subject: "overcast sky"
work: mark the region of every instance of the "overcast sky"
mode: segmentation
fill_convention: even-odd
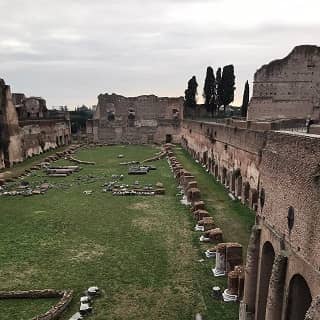
[[[301,44],[320,44],[320,0],[260,0],[83,0],[0,0],[0,77],[10,84],[13,92],[23,92],[29,95],[38,95],[47,99],[48,106],[67,105],[96,104],[98,93],[113,92],[129,96],[153,93],[160,96],[183,96],[188,79],[193,75],[197,75],[201,95],[206,68],[209,64],[214,68],[232,63],[235,67],[237,90],[235,104],[240,104],[244,83],[247,79],[252,82],[254,72],[262,65],[272,60],[286,56],[294,46]]]

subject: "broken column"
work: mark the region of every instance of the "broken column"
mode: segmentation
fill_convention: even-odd
[[[192,206],[192,210],[193,212],[197,210],[203,210],[205,209],[205,205],[203,201],[196,201],[198,202],[194,202]]]
[[[216,255],[215,268],[212,269],[214,276],[217,277],[223,276],[225,275],[226,263],[226,245],[225,243],[221,243],[217,245]]]
[[[194,211],[193,214],[194,218],[198,221],[203,219],[205,217],[209,217],[209,215],[208,211],[199,209],[199,210]]]
[[[242,265],[243,261],[242,254],[242,247],[240,244],[236,243],[227,243],[226,248],[226,271],[229,272],[233,270],[237,266]]]
[[[214,222],[212,217],[204,217],[203,219],[199,220],[197,225],[203,227],[203,231],[207,231],[214,228]]]
[[[188,182],[186,189],[187,190],[191,189],[192,188],[197,188],[198,186],[197,181],[193,181],[195,180]]]
[[[204,232],[203,236],[200,237],[200,242],[210,242],[217,243],[222,242],[223,234],[221,229],[219,228],[214,228],[216,229],[211,229],[205,232]]]
[[[223,296],[223,298],[225,302],[236,301],[242,296],[243,284],[243,280],[244,268],[241,266],[236,266],[234,270],[229,272],[228,275],[228,288],[224,291]]]
[[[200,191],[198,188],[192,188],[188,190],[187,194],[187,198],[190,203],[192,203],[197,202],[201,200],[201,196]]]

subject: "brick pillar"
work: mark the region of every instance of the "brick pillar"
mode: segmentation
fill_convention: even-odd
[[[268,295],[265,320],[281,320],[282,306],[283,305],[284,287],[285,282],[287,261],[287,257],[280,253],[280,254],[276,256],[274,262],[270,279]]]
[[[318,296],[316,296],[313,300],[310,307],[307,312],[306,317],[305,315],[305,320],[316,320],[320,319],[320,295]]]
[[[255,310],[256,293],[257,285],[257,280],[259,261],[260,237],[261,233],[261,229],[256,225],[255,225],[252,230],[248,246],[247,253],[247,258],[245,270],[245,282],[243,302],[246,306],[246,311],[250,314],[254,314]]]

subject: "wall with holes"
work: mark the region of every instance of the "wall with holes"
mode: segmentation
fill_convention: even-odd
[[[303,45],[294,48],[292,52],[285,58],[273,61],[268,64],[263,66],[255,73],[254,80],[253,92],[248,111],[248,120],[259,120],[283,118],[306,118],[310,115],[314,119],[319,119],[320,97],[320,47],[307,45]]]

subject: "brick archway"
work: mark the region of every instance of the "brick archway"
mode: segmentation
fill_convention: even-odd
[[[257,299],[257,304],[256,311],[257,309],[255,320],[263,320],[265,319],[268,294],[269,288],[269,284],[273,265],[275,257],[275,252],[273,247],[271,243],[268,241],[263,244],[261,257],[260,262],[260,268],[259,287],[259,291]]]
[[[287,305],[286,316],[285,320],[304,320],[307,312],[312,302],[312,298],[310,290],[308,285],[306,281],[300,274],[296,274],[291,278],[289,286],[289,292]]]

